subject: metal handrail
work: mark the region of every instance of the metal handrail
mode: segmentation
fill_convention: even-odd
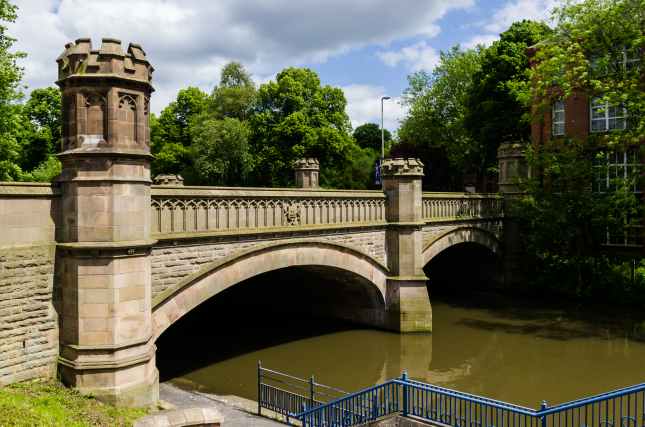
[[[473,402],[481,403],[501,409],[513,410],[526,415],[535,415],[537,412],[533,409],[501,401],[480,396],[442,387],[408,379],[405,385],[411,385],[414,387],[435,391],[449,396],[456,397],[465,398]],[[394,381],[404,385],[403,380],[395,379]]]
[[[600,402],[638,392],[645,392],[645,383],[641,383],[592,396],[587,397],[563,403],[538,411],[537,415],[544,416],[570,409],[574,409],[586,405]]]
[[[400,413],[404,416],[412,415],[423,419],[457,427],[492,427],[496,425],[493,420],[501,421],[501,426],[550,427],[569,427],[592,426],[596,420],[599,427],[645,427],[645,383],[635,385],[596,395],[567,402],[549,408],[544,401],[538,410],[529,408],[408,379],[405,372],[402,377],[384,382],[347,395],[325,404],[307,409],[293,417],[304,425],[318,426],[329,425],[350,426],[377,419],[378,417]],[[383,397],[379,392],[396,386],[396,398],[392,401],[385,401],[384,405],[379,404],[379,395],[382,404]]]

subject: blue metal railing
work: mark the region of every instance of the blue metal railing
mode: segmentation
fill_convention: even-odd
[[[537,410],[428,384],[408,379],[405,373],[401,377],[345,396],[325,404],[319,404],[291,417],[305,426],[351,426],[366,423],[388,415],[401,414],[452,427],[645,427],[645,383],[550,407],[544,401]]]
[[[261,415],[262,408],[268,409],[284,416],[288,423],[295,417],[307,409],[314,408],[334,400],[349,393],[340,389],[317,383],[313,375],[308,380],[274,370],[264,368],[259,360],[257,373],[258,379],[258,414]]]

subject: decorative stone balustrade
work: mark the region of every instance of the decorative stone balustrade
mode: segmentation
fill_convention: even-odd
[[[287,189],[190,187],[175,188],[164,186],[152,186],[152,234],[159,236],[186,233],[214,232],[231,233],[255,230],[285,228],[355,226],[383,224],[385,220],[385,197],[381,191],[356,191],[322,190],[312,191]]]
[[[499,218],[503,217],[503,198],[494,194],[474,194],[452,193],[423,193],[422,205],[423,211],[423,219],[428,222],[473,219],[489,219],[497,217]]]

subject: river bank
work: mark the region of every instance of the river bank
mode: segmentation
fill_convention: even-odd
[[[84,396],[75,390],[66,387],[54,380],[42,381],[35,380],[12,384],[0,388],[0,426],[51,426],[72,427],[99,426],[97,427],[130,426],[136,420],[146,415],[150,411],[146,409],[117,408],[100,402],[90,397]]]

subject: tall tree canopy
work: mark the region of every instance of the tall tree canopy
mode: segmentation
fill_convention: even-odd
[[[354,130],[353,135],[356,142],[361,148],[370,148],[379,152],[380,154],[381,148],[382,136],[386,147],[386,149],[392,140],[392,136],[388,129],[384,129],[382,135],[380,125],[373,123],[366,123],[359,126]]]
[[[494,168],[497,163],[496,155],[500,142],[529,142],[530,128],[527,116],[529,108],[518,100],[516,88],[523,83],[528,81],[530,68],[529,63],[528,48],[543,40],[551,31],[547,24],[526,20],[511,24],[509,29],[500,34],[500,39],[496,41],[488,48],[482,51],[480,68],[474,74],[466,106],[464,125],[471,138],[477,142],[478,156],[478,173],[484,174],[488,168]]]
[[[211,110],[217,118],[231,117],[241,120],[246,120],[251,112],[257,91],[254,83],[250,75],[240,63],[236,62],[232,62],[223,67],[219,85],[214,88],[211,97]]]
[[[162,110],[158,118],[153,115],[151,119],[151,149],[156,158],[152,165],[153,174],[166,173],[182,174],[190,183],[194,174],[190,153],[190,147],[192,143],[192,138],[190,126],[193,120],[200,115],[206,112],[209,106],[209,98],[206,93],[195,87],[189,87],[179,91],[177,98]]]
[[[460,189],[464,171],[471,170],[474,164],[479,164],[480,147],[465,128],[464,121],[467,114],[468,102],[474,84],[473,77],[481,68],[481,48],[463,50],[456,46],[446,52],[441,52],[440,61],[431,74],[421,71],[408,76],[409,86],[404,95],[404,102],[410,107],[408,115],[404,120],[399,131],[400,141],[410,147],[415,147],[418,154],[431,172],[425,177],[425,184],[436,190],[443,189]]]
[[[302,157],[314,157],[319,159],[321,166],[321,184],[326,185],[343,185],[337,178],[337,171],[347,165],[347,152],[353,143],[350,133],[350,121],[345,111],[346,100],[341,89],[328,86],[322,86],[316,73],[306,68],[287,68],[279,73],[274,81],[264,84],[259,88],[256,106],[250,120],[252,132],[251,147],[257,158],[255,178],[255,184],[265,186],[282,186],[290,184],[293,180],[292,164],[295,159]]]
[[[22,153],[20,161],[20,165],[23,171],[29,171],[35,168],[41,163],[45,161],[57,151],[60,143],[62,130],[61,121],[61,94],[59,89],[54,87],[36,89],[32,91],[28,100],[22,107],[23,127],[24,132],[20,136],[20,140]]]
[[[247,123],[234,118],[226,117],[222,120],[206,119],[198,121],[194,126],[194,139],[192,147],[192,152],[196,174],[200,182],[212,185],[220,185],[237,186],[245,184],[249,174],[253,168],[253,160],[248,148],[248,142],[250,131]]]
[[[17,139],[17,129],[21,128],[21,118],[19,108],[16,104],[23,96],[20,86],[23,70],[17,63],[18,59],[25,56],[24,53],[11,51],[15,40],[7,34],[7,23],[14,22],[17,16],[16,7],[6,0],[0,0],[0,180],[13,180],[20,179],[21,171],[18,162],[20,155],[20,145]]]

